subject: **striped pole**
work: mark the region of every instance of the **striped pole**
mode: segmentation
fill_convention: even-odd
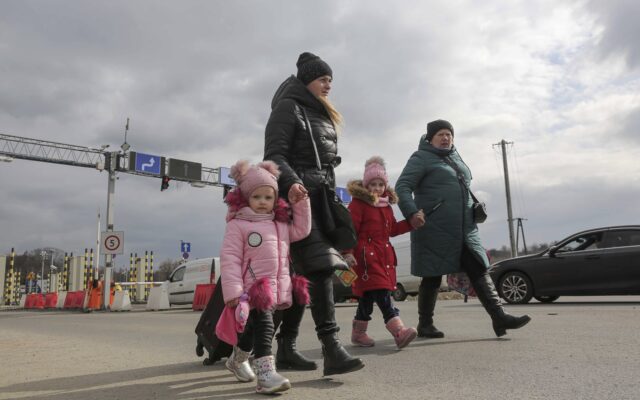
[[[154,281],[153,262],[153,251],[151,251],[150,254],[150,277],[149,281],[152,282]]]
[[[87,289],[87,266],[88,254],[88,250],[86,247],[85,249],[82,267],[82,280],[83,290]]]
[[[14,268],[14,261],[15,253],[14,248],[12,248],[10,257],[9,262],[9,267],[5,276],[5,291],[4,293],[5,305],[11,305],[11,303],[13,292]]]
[[[20,300],[20,292],[21,274],[22,271],[16,271],[15,275],[14,284],[14,304],[19,304]]]
[[[145,251],[144,262],[144,281],[146,282],[148,278],[148,251]],[[149,289],[148,285],[144,285],[145,290],[145,294],[144,295],[146,301],[149,297]]]
[[[68,279],[69,261],[69,257],[67,253],[65,251],[64,258],[62,276],[62,281],[60,285],[62,290],[64,291],[68,291]]]

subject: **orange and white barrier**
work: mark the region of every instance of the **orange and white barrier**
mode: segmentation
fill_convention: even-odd
[[[215,282],[210,284],[196,284],[193,303],[192,304],[192,309],[195,311],[204,310],[214,292],[216,286]]]
[[[53,292],[55,293],[47,293],[45,297],[44,304],[44,308],[48,309],[52,309],[56,308],[57,300],[58,302],[58,293]]]

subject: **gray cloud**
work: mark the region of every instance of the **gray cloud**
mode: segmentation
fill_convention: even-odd
[[[550,241],[572,229],[638,220],[632,199],[638,197],[624,176],[638,176],[640,170],[633,155],[637,141],[637,72],[612,69],[599,54],[626,53],[631,66],[637,64],[636,28],[624,22],[627,15],[633,15],[634,2],[590,3],[525,2],[462,3],[413,1],[400,5],[383,2],[270,2],[184,1],[88,2],[68,0],[54,2],[17,1],[3,3],[0,18],[0,133],[93,147],[108,143],[115,151],[123,141],[125,118],[132,117],[128,140],[133,150],[199,162],[209,167],[228,166],[240,158],[261,159],[263,135],[272,96],[279,83],[294,72],[298,53],[310,50],[325,59],[335,71],[332,99],[347,119],[339,144],[344,161],[337,171],[339,184],[361,175],[365,158],[377,153],[386,158],[391,179],[396,179],[429,120],[448,117],[455,125],[457,145],[474,174],[474,189],[485,193],[492,217],[480,230],[487,245],[495,248],[507,243],[501,169],[491,145],[503,138],[516,143],[522,170],[512,172],[529,207],[517,212],[526,218],[527,242]],[[97,208],[105,212],[107,176],[94,170],[17,160],[0,164],[0,251],[51,246],[76,252],[95,243]],[[218,253],[226,215],[220,188],[197,189],[172,181],[169,191],[159,192],[160,180],[118,174],[114,214],[116,230],[125,230],[125,252],[154,250],[157,259],[178,258],[179,240],[192,241],[195,258]],[[601,152],[603,135],[627,138],[608,144],[608,152]],[[589,182],[576,183],[576,176],[584,176],[585,165],[590,167]],[[615,200],[617,213],[603,207]]]
[[[637,22],[637,17],[640,12],[640,5],[637,1],[629,0],[616,0],[607,2],[595,1],[590,1],[589,4],[597,13],[597,17],[604,29],[600,44],[600,51],[604,56],[615,54],[622,55],[630,67],[636,69],[640,64],[640,45],[637,40],[640,35],[640,26]]]

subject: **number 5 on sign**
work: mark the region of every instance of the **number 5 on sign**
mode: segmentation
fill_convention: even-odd
[[[124,254],[124,231],[111,231],[109,232],[101,232],[101,252],[104,254]]]

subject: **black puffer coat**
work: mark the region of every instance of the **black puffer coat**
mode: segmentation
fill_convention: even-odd
[[[291,245],[291,256],[294,270],[305,275],[325,271],[332,271],[337,268],[346,269],[347,265],[337,250],[332,247],[318,222],[322,220],[319,202],[319,187],[323,179],[327,180],[331,186],[335,186],[334,168],[341,162],[337,154],[337,132],[325,108],[296,76],[291,76],[280,85],[272,99],[272,111],[265,132],[265,140],[264,159],[276,162],[279,166],[281,173],[279,180],[280,195],[286,198],[290,187],[295,183],[302,184],[309,192],[312,209],[312,228],[309,237]],[[309,120],[323,170],[318,171],[314,151],[305,120],[304,110]]]

